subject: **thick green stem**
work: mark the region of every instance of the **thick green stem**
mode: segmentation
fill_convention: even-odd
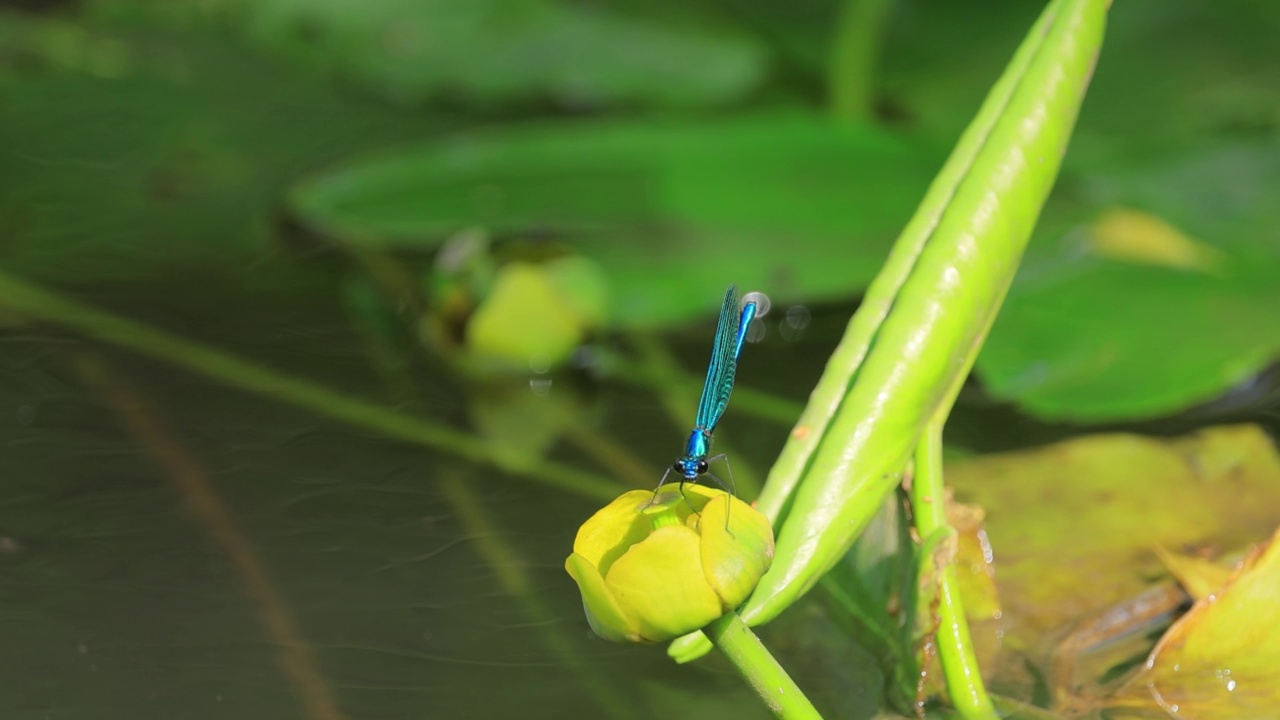
[[[501,466],[500,458],[494,455],[483,440],[449,428],[337,393],[317,384],[278,373],[210,347],[159,331],[140,323],[70,300],[0,271],[0,305],[30,317],[67,326],[92,337],[168,362],[234,387],[302,407],[392,437],[448,452],[475,462]],[[610,500],[618,494],[620,486],[576,469],[551,463],[539,463],[518,471],[527,478],[561,489],[596,499]]]
[[[735,612],[730,612],[708,625],[703,631],[715,646],[719,648],[760,696],[775,717],[790,720],[815,718],[820,720],[821,716],[799,688],[761,642]]]
[[[923,428],[945,404],[949,388],[968,372],[1013,278],[1023,250],[1054,179],[1100,46],[1109,0],[1053,0],[1030,31],[893,248],[883,271],[873,282],[768,477],[757,506],[776,525],[775,561],[740,612],[754,626],[772,619],[817,583],[845,554],[896,485]]]
[[[935,575],[938,583],[938,624],[936,643],[948,693],[955,708],[967,720],[995,720],[999,717],[983,685],[964,612],[953,557],[937,566]],[[940,413],[927,425],[918,445],[914,458],[915,470],[911,486],[911,498],[915,525],[921,539],[933,537],[936,532],[947,528],[942,456],[942,426],[947,413]],[[944,554],[935,552],[934,557]]]
[[[874,78],[881,45],[882,29],[893,0],[845,0],[840,10],[832,46],[828,74],[828,97],[830,113],[840,120],[865,121],[871,119],[874,103]]]

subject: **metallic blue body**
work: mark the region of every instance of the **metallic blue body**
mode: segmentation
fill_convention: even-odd
[[[717,325],[710,361],[693,429],[686,444],[684,455],[673,463],[672,469],[685,480],[695,480],[708,470],[707,457],[710,451],[713,433],[726,408],[733,387],[737,364],[750,324],[756,316],[757,306],[752,302],[746,303],[739,312],[739,298],[735,286],[730,285],[727,291]]]

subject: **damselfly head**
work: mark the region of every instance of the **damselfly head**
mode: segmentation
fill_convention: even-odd
[[[701,475],[706,474],[709,468],[706,458],[685,457],[677,460],[672,464],[672,469],[683,478],[686,480],[694,480]]]

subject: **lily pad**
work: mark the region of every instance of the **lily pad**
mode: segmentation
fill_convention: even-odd
[[[40,280],[97,287],[114,282],[139,287],[177,286],[180,296],[200,295],[200,304],[223,313],[252,286],[260,302],[264,295],[296,295],[315,287],[318,280],[284,264],[264,261],[279,252],[262,228],[282,192],[300,176],[350,153],[414,138],[442,125],[436,117],[408,115],[367,100],[345,97],[321,77],[250,53],[224,35],[205,28],[169,29],[137,20],[79,22],[0,12],[0,123],[17,150],[0,155],[0,175],[8,181],[0,200],[1,250],[6,268]],[[215,288],[192,281],[219,273],[234,280],[234,290],[210,303]]]
[[[1199,600],[1212,595],[1219,591],[1232,576],[1232,568],[1203,558],[1170,551],[1158,545],[1153,548],[1167,569],[1176,577],[1179,583],[1193,599]]]
[[[1202,599],[1165,634],[1149,658],[1146,666],[1117,695],[1117,704],[1124,706],[1154,702],[1172,715],[1207,720],[1275,717],[1280,700],[1280,685],[1275,682],[1277,666],[1280,662],[1280,545],[1280,532],[1248,557],[1231,581],[1221,591]]]
[[[391,99],[407,102],[447,99],[480,106],[551,101],[569,107],[633,104],[694,107],[719,105],[742,97],[764,80],[769,58],[764,44],[739,32],[677,27],[619,13],[600,5],[533,0],[365,0],[358,2],[299,0],[223,0],[216,4],[260,43],[360,82]]]
[[[1237,548],[1269,533],[1280,518],[1280,457],[1264,432],[1254,425],[1214,427],[1183,438],[1164,440],[1122,433],[1090,436],[1031,450],[997,454],[948,465],[947,480],[961,497],[976,499],[986,508],[986,525],[994,552],[1000,597],[1011,623],[1004,638],[1014,647],[1026,646],[1049,631],[1140,592],[1163,570],[1151,546],[1180,547],[1204,543]]]
[[[1222,147],[1129,172],[1092,175],[1087,185],[1093,207],[1101,208],[1086,223],[1032,250],[976,364],[990,392],[1041,416],[1083,422],[1150,417],[1205,403],[1250,380],[1280,356],[1280,253],[1273,239],[1280,236],[1280,215],[1271,199],[1280,188],[1280,143],[1269,141]],[[1129,218],[1117,224],[1117,212]]]
[[[452,139],[360,160],[298,187],[291,205],[304,224],[346,242],[404,249],[434,248],[459,229],[480,225],[499,237],[536,235],[561,240],[603,267],[612,284],[612,322],[624,327],[659,326],[712,308],[718,296],[705,290],[735,281],[745,289],[765,289],[775,298],[814,300],[858,293],[871,280],[937,166],[933,155],[896,136],[874,129],[842,126],[803,113],[696,122],[612,121],[528,127]]]

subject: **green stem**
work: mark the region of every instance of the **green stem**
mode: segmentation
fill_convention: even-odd
[[[874,79],[884,25],[892,0],[845,0],[840,10],[829,62],[828,81],[829,112],[838,119],[850,121],[866,121],[871,118],[874,104]]]
[[[790,720],[815,718],[820,720],[821,716],[799,688],[761,642],[735,612],[730,612],[708,625],[703,631],[715,646],[719,648],[760,696],[775,717]]]
[[[31,317],[67,326],[85,334],[201,374],[237,388],[276,399],[393,437],[457,455],[472,461],[501,467],[500,459],[491,452],[484,441],[461,432],[341,394],[311,382],[272,371],[213,348],[163,332],[134,321],[70,300],[0,271],[0,305]],[[621,486],[571,467],[550,463],[541,463],[519,470],[525,477],[553,487],[595,499],[610,500],[618,495]]]
[[[939,623],[936,638],[939,657],[948,692],[955,708],[965,720],[995,720],[999,717],[983,685],[977,660],[975,656],[959,590],[959,585],[953,558],[937,569]],[[911,497],[915,526],[921,538],[932,538],[936,531],[948,529],[943,478],[942,447],[942,426],[947,413],[943,412],[935,416],[926,427],[917,447],[914,459],[915,472],[911,483]]]

